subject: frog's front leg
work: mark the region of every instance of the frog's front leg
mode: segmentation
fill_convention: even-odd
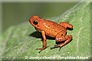
[[[42,44],[43,44],[42,48],[36,48],[36,50],[40,50],[39,53],[43,50],[47,48],[47,47],[46,43],[47,45],[45,33],[44,31],[41,31],[43,39]]]
[[[61,48],[62,47],[71,41],[72,37],[71,35],[66,35],[62,33],[59,33],[56,37],[56,42],[58,42],[58,44],[54,45],[55,46],[50,49],[59,48],[57,47]]]

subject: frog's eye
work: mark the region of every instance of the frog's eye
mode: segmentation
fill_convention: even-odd
[[[37,25],[39,23],[37,21],[33,21],[33,24]]]

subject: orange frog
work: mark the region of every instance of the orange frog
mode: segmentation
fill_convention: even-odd
[[[31,24],[32,25],[36,28],[35,29],[41,32],[43,38],[42,45],[43,43],[42,48],[38,48],[35,50],[40,50],[39,54],[42,50],[43,50],[47,48],[46,39],[46,34],[48,36],[56,39],[56,45],[53,45],[55,46],[50,48],[52,49],[60,47],[58,48],[60,48],[68,43],[72,40],[72,36],[70,35],[66,35],[67,31],[67,29],[73,29],[73,26],[70,24],[66,22],[60,22],[60,24],[58,24],[55,22],[41,18],[37,16],[34,16],[30,18],[29,21]]]

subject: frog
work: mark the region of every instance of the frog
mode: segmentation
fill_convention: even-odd
[[[46,36],[48,36],[55,39],[56,43],[53,47],[49,48],[51,49],[58,48],[62,49],[60,48],[62,47],[69,43],[72,39],[73,38],[72,35],[67,35],[67,30],[69,29],[73,29],[73,25],[67,22],[60,22],[60,24],[57,23],[51,20],[44,19],[36,15],[34,16],[32,16],[29,20],[30,24],[38,31],[41,32],[42,38],[42,47],[40,48],[36,48],[36,50],[40,50],[39,53],[48,47],[47,45]]]

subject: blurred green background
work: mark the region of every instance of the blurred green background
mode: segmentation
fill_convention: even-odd
[[[68,2],[70,3],[66,2],[54,3],[39,3],[41,2],[37,3],[29,3],[31,2],[27,3],[15,3],[17,2],[13,3],[8,3],[10,2],[6,3],[4,3],[6,2],[2,3],[3,15],[3,31],[4,31],[11,26],[15,25],[20,24],[29,20],[30,17],[34,15],[39,15],[37,16],[48,18],[55,17],[59,16],[63,13],[68,9],[76,4],[77,3],[70,2],[72,3]]]

